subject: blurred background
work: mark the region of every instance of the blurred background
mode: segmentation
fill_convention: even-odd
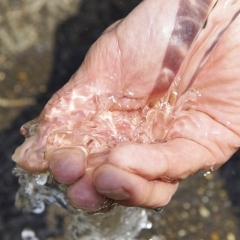
[[[12,175],[12,170],[15,165],[11,160],[11,156],[15,149],[23,140],[19,133],[19,129],[22,124],[36,117],[53,93],[67,82],[70,77],[78,68],[91,44],[95,41],[105,28],[115,21],[126,16],[141,0],[50,0],[0,0],[0,165],[0,235],[2,240],[16,240],[21,239],[22,230],[30,229],[34,231],[38,240],[49,240],[72,239],[67,230],[70,219],[66,211],[55,206],[49,206],[45,212],[39,215],[23,212],[15,208],[14,199],[19,186],[17,178]],[[158,236],[160,240],[190,239],[205,240],[235,240],[240,239],[240,227],[239,223],[240,217],[240,154],[236,153],[220,170],[207,174],[202,172],[195,175],[182,182],[178,191],[170,203],[161,214],[154,214],[151,218],[154,224],[152,229],[143,231],[138,239],[150,239],[153,235]]]

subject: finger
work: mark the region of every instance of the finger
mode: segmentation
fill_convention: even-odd
[[[104,196],[98,193],[92,183],[91,177],[92,175],[93,170],[100,165],[107,161],[108,157],[109,150],[107,148],[105,151],[97,153],[92,154],[88,155],[86,160],[87,164],[87,168],[84,176],[77,181],[73,184],[71,184],[68,188],[68,197],[72,206],[90,212],[105,212],[110,211],[113,205],[115,203]]]
[[[216,122],[210,117],[200,112],[191,111],[180,116],[178,118],[171,129],[168,136],[171,140],[163,143],[151,144],[132,144],[118,147],[112,150],[109,155],[109,163],[120,168],[141,176],[149,180],[157,179],[165,177],[175,179],[184,178],[200,170],[216,169],[229,159],[239,145],[239,137],[221,124]]]
[[[46,158],[49,162],[49,166],[50,170],[53,175],[54,179],[61,183],[65,184],[69,184],[74,182],[85,174],[85,152],[80,148],[72,147],[68,147],[66,148],[60,148],[50,151],[49,150],[46,154]]]
[[[106,34],[110,32],[114,29],[116,29],[118,25],[122,22],[122,19],[121,19],[117,21],[112,24],[103,31],[102,35]]]
[[[138,144],[133,144],[119,147],[113,150],[110,155],[109,159],[109,163],[119,168],[138,175],[148,180],[163,179],[182,179],[186,177],[191,173],[195,173],[197,171],[202,168],[203,162],[206,158],[206,157],[210,158],[209,154],[203,147],[199,147],[197,143],[184,139],[175,139],[168,142],[160,144],[152,144],[148,145]]]
[[[177,190],[178,184],[177,182],[171,183],[167,183],[160,180],[155,180],[149,181],[133,173],[131,173],[113,166],[109,164],[105,164],[96,169],[93,174],[92,179],[94,185],[97,191],[103,195],[109,198],[113,199],[117,202],[122,205],[129,206],[136,206],[150,208],[155,208],[166,205],[168,203],[175,192]]]
[[[86,173],[83,177],[73,184],[68,187],[67,195],[72,206],[89,212],[95,212],[100,211],[101,208],[106,200],[106,198],[97,192],[95,188],[92,184],[91,177],[90,179],[89,173]]]

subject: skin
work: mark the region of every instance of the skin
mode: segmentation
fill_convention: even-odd
[[[156,208],[167,204],[176,191],[180,181],[200,170],[216,169],[226,162],[240,146],[240,102],[239,98],[240,86],[239,76],[240,68],[240,20],[238,16],[224,34],[199,73],[192,87],[200,93],[193,96],[194,100],[190,98],[185,103],[177,116],[172,123],[168,133],[166,142],[154,144],[128,144],[86,157],[81,149],[72,148],[58,149],[46,153],[46,158],[49,163],[50,170],[57,181],[68,185],[68,197],[73,206],[89,211],[97,211],[103,204],[107,197],[124,206],[136,206],[148,208]],[[145,0],[129,16],[110,27],[91,48],[83,64],[69,82],[75,84],[80,81],[84,83],[93,82],[97,79],[101,79],[102,83],[114,73],[115,77],[115,82],[125,97],[123,105],[128,104],[130,109],[145,106],[152,92],[155,83],[159,76],[158,64],[160,60],[157,52],[161,50],[161,36],[157,31],[162,25],[158,18],[161,11],[155,0]],[[170,84],[162,81],[162,88],[158,89],[158,96],[163,96]],[[134,93],[133,97],[129,98],[129,93]],[[123,107],[121,112],[128,111]],[[86,162],[89,163],[86,169]]]

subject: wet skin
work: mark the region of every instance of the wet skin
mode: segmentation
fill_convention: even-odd
[[[172,123],[164,143],[144,144],[136,143],[128,144],[87,156],[80,148],[62,148],[48,151],[45,156],[49,164],[49,169],[57,181],[68,185],[68,197],[73,206],[90,211],[97,211],[108,197],[125,206],[137,206],[149,208],[154,208],[166,205],[174,194],[177,189],[179,181],[191,175],[200,170],[217,169],[230,158],[240,145],[240,102],[239,98],[240,88],[239,74],[240,70],[240,17],[237,17],[228,29],[223,35],[199,73],[192,87],[198,91],[193,100],[189,98],[183,106],[181,111]],[[156,96],[163,96],[172,82],[160,77],[159,62],[163,62],[163,56],[157,53],[167,49],[163,41],[161,46],[162,34],[157,30],[162,26],[161,9],[154,0],[149,0],[142,3],[127,17],[109,28],[90,49],[83,64],[69,82],[70,86],[78,82],[87,83],[93,83],[97,79],[108,88],[116,88],[123,94],[121,112],[144,107],[150,99],[154,100]],[[171,4],[169,4],[169,13],[164,16],[171,16]],[[107,80],[114,75],[114,83]],[[31,172],[31,167],[25,165],[25,169]]]

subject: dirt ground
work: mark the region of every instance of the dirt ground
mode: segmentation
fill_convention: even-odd
[[[0,171],[0,235],[2,240],[16,240],[21,239],[21,232],[25,229],[32,229],[39,240],[49,240],[72,239],[66,231],[69,221],[69,217],[65,211],[54,206],[50,206],[43,214],[37,215],[30,213],[25,213],[15,208],[14,199],[19,185],[17,178],[12,175],[12,170],[15,165],[11,160],[11,156],[14,150],[23,140],[19,133],[19,129],[22,124],[36,117],[52,94],[64,84],[80,65],[88,49],[106,27],[115,21],[126,16],[141,0],[50,0],[0,0],[0,160],[1,164]],[[240,228],[239,224],[240,216],[240,153],[238,153],[219,170],[206,176],[202,173],[197,174],[182,182],[179,190],[170,203],[161,214],[157,214],[152,217],[153,225],[152,230],[143,230],[138,239],[149,240],[153,235],[158,236],[160,240],[170,240],[181,239],[190,240],[194,239],[199,240],[238,240],[240,235]]]

